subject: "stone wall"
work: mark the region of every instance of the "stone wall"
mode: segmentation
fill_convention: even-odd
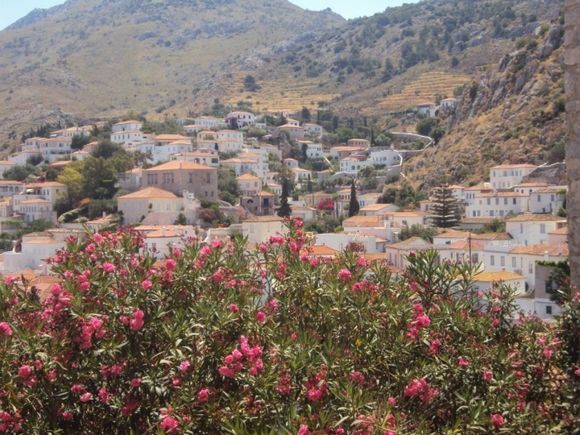
[[[565,68],[567,127],[568,131],[566,150],[566,159],[568,175],[569,193],[567,204],[569,224],[569,236],[570,258],[572,277],[572,284],[580,289],[580,0],[566,0],[565,5]]]

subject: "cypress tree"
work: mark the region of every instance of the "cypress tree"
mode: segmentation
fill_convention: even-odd
[[[432,225],[441,228],[449,228],[458,225],[460,221],[460,208],[459,203],[453,195],[451,190],[448,185],[444,185],[435,189],[433,193],[430,219]]]
[[[285,177],[282,181],[282,190],[280,198],[280,206],[277,210],[277,215],[280,217],[290,217],[292,211],[290,205],[288,201],[289,193],[288,181]]]
[[[351,185],[351,190],[349,208],[349,217],[355,216],[359,212],[360,208],[360,205],[357,199],[356,194],[356,188],[354,179],[353,178]]]

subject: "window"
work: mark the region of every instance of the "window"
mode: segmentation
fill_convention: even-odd
[[[537,202],[540,202],[541,200],[541,196],[539,195],[537,195]]]
[[[533,264],[531,261],[528,266],[528,271],[531,275],[533,272]]]
[[[541,234],[545,234],[546,232],[546,224],[540,224],[540,232]]]
[[[490,265],[493,266],[495,265],[495,259],[493,255],[491,255],[490,258]]]
[[[546,314],[548,315],[552,315],[552,307],[551,305],[547,305],[546,308]]]
[[[505,258],[506,257],[502,256],[500,258],[500,263],[503,268],[505,265]]]
[[[517,199],[515,198],[513,198],[513,204],[516,205],[517,203]]]
[[[512,257],[512,268],[516,269],[515,268],[517,267],[517,261],[516,257]]]

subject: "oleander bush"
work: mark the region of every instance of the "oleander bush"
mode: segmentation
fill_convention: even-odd
[[[149,255],[141,255],[142,240],[130,230],[89,236],[85,241],[73,240],[52,259],[53,270],[62,280],[43,295],[21,280],[7,276],[0,288],[0,433],[140,434],[155,433],[317,434],[516,433],[565,433],[577,430],[579,371],[578,350],[579,298],[568,302],[562,320],[550,325],[528,316],[515,321],[511,290],[500,286],[484,296],[473,291],[473,266],[439,262],[434,253],[412,255],[407,273],[396,278],[385,264],[372,263],[350,251],[331,261],[310,257],[300,221],[291,221],[287,236],[278,236],[250,251],[241,239],[208,245],[191,239],[161,262]]]

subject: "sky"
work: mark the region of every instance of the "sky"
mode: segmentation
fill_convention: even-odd
[[[388,7],[393,6],[398,6],[406,2],[413,2],[417,0],[308,0],[289,0],[292,2],[304,8],[312,10],[321,10],[329,7],[334,11],[346,18],[353,18],[371,15],[377,12],[381,12]],[[62,0],[0,0],[0,29],[3,29],[36,8],[47,8],[65,2]]]

